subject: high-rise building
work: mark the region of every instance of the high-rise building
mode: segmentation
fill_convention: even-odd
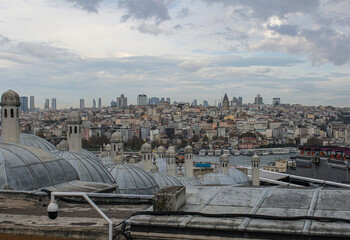
[[[222,102],[223,110],[228,111],[229,109],[229,100],[227,94],[225,93],[224,97]]]
[[[57,108],[57,103],[56,98],[52,98],[52,109],[56,110]]]
[[[160,100],[160,102],[165,102],[165,98],[163,96]]]
[[[102,101],[100,97],[98,100],[98,108],[101,109],[102,105]]]
[[[116,107],[117,105],[117,103],[113,100],[112,99],[110,106],[112,107]]]
[[[142,105],[147,105],[147,96],[145,94],[141,94],[139,95],[138,96],[137,101],[137,105],[141,106]]]
[[[239,101],[237,97],[233,97],[232,101],[231,102],[231,106],[238,106],[239,105]]]
[[[150,105],[154,105],[158,104],[160,100],[159,99],[158,97],[151,97],[153,98],[149,98],[149,103]]]
[[[171,100],[170,98],[166,98],[166,100],[169,104]]]
[[[277,106],[281,104],[280,98],[273,98],[272,104],[274,105],[272,106]]]
[[[238,106],[242,106],[243,104],[243,99],[240,95],[238,98]]]
[[[92,101],[92,108],[94,108],[95,110],[96,106],[96,100],[94,98]]]
[[[255,102],[253,102],[257,105],[263,105],[263,99],[260,94],[257,94],[256,98],[255,96]]]
[[[197,99],[194,99],[192,103],[192,106],[197,106]]]
[[[120,108],[127,107],[127,97],[123,96],[125,95],[123,94],[122,93],[120,97],[117,97],[117,107],[122,107]]]
[[[35,105],[34,100],[34,96],[30,96],[30,111],[35,111]]]
[[[84,99],[80,99],[80,109],[84,109],[85,108]]]
[[[49,109],[49,99],[45,99],[44,109]]]
[[[203,101],[203,106],[206,106],[204,107],[209,106],[208,101],[204,100]]]
[[[20,103],[21,103],[20,107],[20,111],[24,112],[28,112],[28,97],[24,96],[20,97]]]

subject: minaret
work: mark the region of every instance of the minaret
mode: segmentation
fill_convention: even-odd
[[[259,159],[258,155],[253,155],[251,159],[251,167],[252,185],[255,186],[260,186],[260,170],[259,172],[260,164],[260,157]]]
[[[175,177],[176,175],[176,169],[175,150],[173,146],[169,147],[165,155],[166,159],[167,167],[167,174]]]
[[[69,151],[74,151],[81,152],[82,150],[82,136],[81,129],[82,119],[79,113],[75,111],[73,111],[68,114],[66,123],[67,125],[67,139],[69,147]]]
[[[225,94],[225,95],[223,99],[222,106],[223,110],[228,111],[229,111],[229,100],[226,93]]]
[[[114,159],[117,155],[121,155],[123,156],[124,141],[122,133],[118,131],[117,131],[112,134],[110,142],[111,142],[111,159]]]
[[[141,147],[141,155],[142,169],[147,172],[149,172],[151,168],[152,162],[152,148],[150,144],[148,143],[144,143]]]
[[[2,138],[3,142],[12,143],[20,143],[20,138],[19,117],[19,113],[20,99],[18,94],[12,90],[8,90],[3,94],[1,98],[2,116]]]
[[[185,156],[185,173],[186,177],[194,178],[193,177],[193,154],[192,147],[188,145],[189,146],[186,146],[184,150]]]
[[[223,154],[222,156],[221,154],[220,161],[220,172],[226,175],[228,175],[228,170],[229,156],[227,154]]]
[[[163,158],[164,160],[165,154],[165,150],[163,146],[159,146],[157,150],[157,158]]]

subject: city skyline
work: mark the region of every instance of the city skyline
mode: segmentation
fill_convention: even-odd
[[[35,96],[36,106],[42,106],[45,100],[55,96],[59,101],[59,108],[79,107],[79,99],[92,99],[101,96],[104,107],[122,93],[129,98],[129,104],[136,104],[137,94],[145,94],[149,97],[163,95],[174,101],[192,102],[194,98],[201,102],[206,99],[211,105],[220,100],[224,91],[230,96],[242,96],[246,102],[252,102],[258,92],[263,96],[266,103],[271,103],[273,98],[281,97],[283,103],[314,105],[348,106],[350,100],[349,91],[350,32],[348,14],[350,7],[349,1],[278,1],[274,0],[258,1],[226,0],[168,1],[162,0],[126,1],[82,0],[34,1],[15,0],[2,3],[0,10],[0,70],[1,92],[12,88],[22,96]]]

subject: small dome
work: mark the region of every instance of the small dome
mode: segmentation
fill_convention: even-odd
[[[203,180],[205,184],[209,184],[224,185],[239,185],[235,180],[222,173],[208,173],[210,174],[206,174],[203,176]]]
[[[165,148],[163,146],[159,146],[157,149],[157,153],[159,154],[163,154],[165,152]]]
[[[69,124],[80,124],[82,123],[82,119],[80,114],[76,111],[73,111],[68,114],[66,123]]]
[[[43,150],[48,151],[56,150],[56,147],[52,144],[46,140],[38,136],[30,134],[21,133],[20,136],[20,144],[22,144],[28,146],[39,148]],[[2,138],[0,136],[0,142],[2,142]]]
[[[220,156],[220,162],[228,162],[229,160],[229,155],[228,154],[224,154]]]
[[[106,152],[107,151],[111,151],[112,148],[110,144],[107,144],[105,147]]]
[[[4,93],[3,94],[1,98],[1,105],[2,107],[9,106],[14,106],[19,107],[20,105],[20,98],[18,94],[14,91],[13,90],[9,90]]]
[[[132,156],[129,160],[130,165],[131,164],[135,164],[135,160]]]
[[[202,185],[202,182],[201,181],[194,178],[190,178],[185,176],[177,176],[176,179],[184,186],[191,186]]]
[[[74,168],[64,159],[51,153],[38,148],[18,144],[0,143],[0,189],[13,190],[34,190],[61,184],[64,183],[75,180],[79,180],[78,175]]]
[[[114,179],[107,170],[102,164],[101,162],[97,161],[85,152],[65,151],[57,150],[50,152],[62,158],[67,160],[74,168],[78,174],[81,181],[91,182],[114,183]]]
[[[169,147],[165,155],[166,155],[167,158],[175,158],[176,155],[175,150],[173,147]]]
[[[167,186],[182,186],[181,182],[179,181],[174,177],[164,173],[156,172],[152,172],[150,173],[149,173],[155,180],[160,188]]]
[[[145,143],[141,146],[141,153],[151,153],[152,151],[152,146],[148,143],[147,142]]]
[[[182,170],[181,166],[177,171],[177,176],[180,177],[185,176],[183,171]]]
[[[124,160],[122,155],[118,155],[114,158],[114,162],[117,163],[123,163]]]
[[[188,146],[186,146],[184,150],[185,154],[191,154],[192,152],[192,148],[189,144]]]
[[[122,133],[118,131],[117,131],[112,134],[110,142],[113,143],[123,143],[124,141]]]
[[[260,162],[260,160],[259,156],[255,154],[255,155],[252,156],[251,161],[254,162]]]
[[[57,146],[57,149],[61,151],[67,151],[69,150],[69,146],[67,141],[66,140],[62,140]]]
[[[250,180],[246,174],[245,174],[241,171],[235,168],[229,168],[228,171],[228,176],[234,180],[235,180],[236,183],[242,185],[248,185],[250,184]]]
[[[146,172],[140,168],[132,164],[124,163],[116,163],[108,166],[107,167],[108,170],[114,178],[119,187],[120,193],[125,194],[149,195],[153,195],[159,188],[159,187],[154,178],[152,177]]]

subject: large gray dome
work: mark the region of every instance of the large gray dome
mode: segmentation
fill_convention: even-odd
[[[23,145],[4,143],[0,143],[0,189],[19,190],[33,190],[60,184],[63,183],[74,180],[78,180],[78,175],[74,168],[64,159],[41,149]]]
[[[159,187],[155,180],[146,172],[140,168],[132,164],[124,163],[117,163],[107,166],[108,171],[109,171],[116,181],[121,194],[126,194],[149,195],[153,195],[159,188]]]
[[[174,177],[164,173],[158,172],[150,172],[149,174],[154,178],[160,188],[167,186],[182,186],[181,182],[179,181]]]
[[[205,184],[209,184],[226,185],[239,185],[235,180],[222,173],[208,173],[203,176],[203,181]]]
[[[190,178],[185,176],[178,176],[176,177],[179,182],[184,186],[191,186],[198,185],[202,185],[202,182],[199,180],[194,178]]]
[[[2,94],[1,101],[0,105],[3,107],[8,106],[14,106],[19,107],[20,105],[20,98],[18,94],[14,91],[13,90],[9,90]]]
[[[56,150],[56,147],[52,144],[46,140],[38,136],[30,134],[21,133],[20,136],[20,144],[22,144],[28,146],[34,147],[42,149],[46,151],[49,151]],[[2,138],[0,136],[0,142],[2,142]]]
[[[250,180],[246,174],[245,174],[241,171],[235,168],[229,168],[228,171],[228,176],[234,180],[237,184],[244,185],[249,185],[251,183]]]
[[[51,152],[60,157],[65,159],[74,167],[78,174],[80,181],[92,182],[113,183],[115,182],[113,178],[104,166],[99,161],[92,158],[85,152],[65,151],[56,150]]]

